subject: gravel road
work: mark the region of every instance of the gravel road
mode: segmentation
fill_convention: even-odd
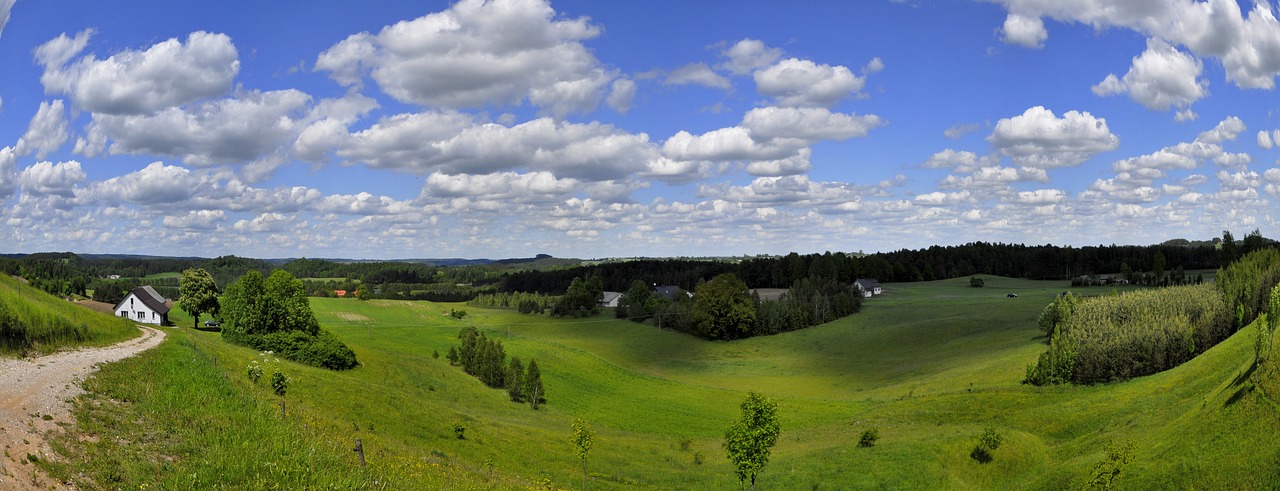
[[[0,465],[0,489],[23,491],[69,489],[40,474],[28,460],[28,454],[42,459],[51,453],[45,437],[51,431],[61,431],[59,424],[72,424],[69,401],[83,392],[78,384],[100,364],[123,359],[158,345],[165,338],[165,332],[154,328],[138,326],[145,333],[140,337],[110,346],[58,353],[33,359],[0,359],[0,445],[4,450]]]

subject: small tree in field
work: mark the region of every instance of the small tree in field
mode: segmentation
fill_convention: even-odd
[[[585,491],[586,483],[588,478],[587,463],[588,454],[592,447],[594,436],[594,432],[588,423],[580,418],[576,418],[572,424],[573,432],[570,441],[574,444],[577,455],[582,460],[584,473],[583,488]]]
[[[368,288],[365,284],[361,283],[355,290],[354,295],[360,300],[368,300],[369,292]]]
[[[727,429],[723,446],[730,461],[734,464],[735,472],[741,483],[749,479],[751,483],[751,489],[754,491],[757,475],[762,472],[769,459],[771,448],[777,441],[780,429],[777,413],[777,403],[758,393],[750,392],[741,405],[742,418]]]
[[[532,409],[536,410],[539,404],[544,398],[544,388],[541,381],[540,370],[535,360],[531,360],[526,372],[525,381],[525,395]]]
[[[1121,446],[1111,443],[1107,444],[1106,449],[1107,456],[1094,465],[1090,478],[1086,483],[1086,488],[1108,490],[1114,489],[1115,482],[1133,457],[1135,445],[1132,440]]]
[[[970,277],[970,287],[980,288],[985,286],[985,282],[982,278],[977,276]]]
[[[1003,442],[1003,436],[996,431],[994,427],[989,426],[985,430],[979,437],[979,442],[971,452],[970,457],[981,463],[988,463],[992,461],[994,451],[1000,447]]]

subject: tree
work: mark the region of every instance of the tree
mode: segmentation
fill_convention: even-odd
[[[640,322],[654,314],[656,307],[656,298],[652,291],[642,280],[634,280],[625,294],[620,298],[616,313],[617,318],[624,318]]]
[[[1128,441],[1122,447],[1113,443],[1108,443],[1105,448],[1107,455],[1104,459],[1094,465],[1090,478],[1086,483],[1086,488],[1109,490],[1114,488],[1115,482],[1128,464],[1132,461],[1135,445],[1133,441]]]
[[[1153,261],[1153,275],[1156,283],[1160,283],[1164,277],[1164,272],[1166,265],[1166,259],[1163,253],[1159,251],[1157,251],[1154,256]]]
[[[573,432],[569,440],[575,446],[575,450],[578,456],[582,460],[584,475],[583,488],[585,491],[586,483],[588,478],[587,465],[587,460],[588,454],[592,447],[595,433],[587,422],[577,417],[572,424]]]
[[[354,295],[360,300],[368,300],[369,291],[367,287],[364,283],[360,283],[355,290]]]
[[[525,395],[529,402],[532,409],[537,410],[538,404],[544,400],[544,388],[540,376],[540,370],[535,360],[531,359],[526,373],[524,386],[525,390]]]
[[[206,313],[217,314],[219,308],[218,291],[215,281],[205,269],[192,268],[183,271],[179,284],[180,294],[178,306],[193,316],[193,327],[198,327],[200,315]]]
[[[523,391],[523,384],[526,377],[526,372],[522,362],[519,358],[513,356],[510,361],[506,377],[507,390],[510,398],[513,402],[520,403],[524,402]]]
[[[988,426],[979,437],[979,442],[971,452],[970,457],[981,463],[988,463],[992,461],[994,451],[1000,447],[1003,442],[1003,436],[996,431],[994,427]]]
[[[1232,235],[1229,231],[1224,230],[1221,245],[1221,256],[1220,261],[1221,267],[1225,267],[1236,260],[1238,257],[1237,245]]]
[[[699,333],[710,339],[731,339],[744,337],[750,334],[756,322],[757,310],[746,284],[732,273],[725,273],[717,276],[696,289],[693,301],[693,309]]]
[[[985,282],[982,278],[977,276],[970,277],[970,287],[981,288],[985,286]]]
[[[727,456],[735,467],[735,472],[741,483],[749,479],[751,483],[751,489],[754,491],[757,475],[762,472],[769,459],[771,448],[777,441],[780,429],[777,413],[777,403],[758,393],[750,392],[747,397],[741,404],[742,418],[733,424],[726,430],[724,446]]]

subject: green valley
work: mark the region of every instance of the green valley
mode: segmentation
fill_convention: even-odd
[[[461,305],[389,300],[311,299],[320,323],[354,349],[363,366],[337,373],[284,361],[223,343],[216,333],[178,329],[161,348],[107,367],[86,384],[91,394],[77,406],[80,425],[91,437],[63,441],[71,462],[53,465],[55,476],[82,476],[100,486],[184,488],[195,482],[254,488],[501,489],[578,488],[582,468],[568,439],[575,417],[588,421],[597,433],[589,464],[591,489],[728,489],[738,484],[720,443],[748,390],[777,400],[782,432],[759,482],[760,489],[939,488],[984,489],[1081,487],[1110,443],[1134,442],[1133,459],[1115,482],[1122,488],[1181,487],[1275,487],[1280,447],[1260,435],[1280,431],[1273,395],[1280,392],[1275,374],[1250,378],[1255,332],[1249,327],[1188,363],[1162,373],[1108,385],[1035,387],[1020,384],[1026,368],[1046,346],[1035,320],[1044,306],[1067,287],[1065,283],[986,277],[986,288],[970,288],[968,278],[888,286],[886,295],[867,301],[861,313],[803,331],[717,343],[604,315],[573,321],[467,306],[461,320],[448,315]],[[466,325],[502,341],[508,355],[539,361],[548,402],[534,411],[451,366],[444,356]],[[250,383],[244,367],[263,359],[290,377],[283,420],[277,399],[265,385]],[[995,428],[1005,440],[986,465],[968,455],[987,427]],[[859,435],[874,427],[881,437],[873,447],[859,447]],[[351,447],[361,439],[369,466],[364,471]],[[128,460],[148,463],[134,466],[111,465]],[[1112,289],[1090,289],[1084,294],[1107,294]]]

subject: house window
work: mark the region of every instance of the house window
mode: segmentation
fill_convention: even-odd
[[[137,318],[145,320],[145,317],[146,313],[141,311],[140,311],[138,312],[137,313]]]

